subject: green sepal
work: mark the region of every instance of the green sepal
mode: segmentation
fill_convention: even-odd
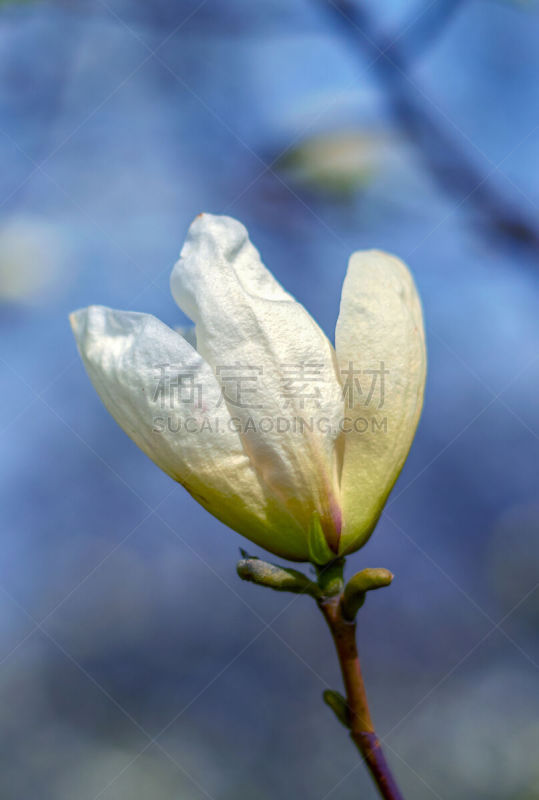
[[[329,689],[323,692],[323,701],[329,706],[343,726],[350,729],[350,714],[348,705],[344,697],[339,692]]]
[[[308,540],[309,560],[316,565],[323,566],[336,557],[329,547],[324,535],[319,514],[316,510],[312,515],[309,528]]]
[[[275,565],[261,560],[255,557],[248,557],[239,561],[237,565],[237,572],[240,578],[278,591],[286,591],[301,594],[308,594],[318,598],[320,594],[320,590],[317,584],[309,579],[306,575],[296,570]]]
[[[242,559],[258,559],[258,557],[256,556],[251,556],[244,548],[240,547],[239,550],[242,557]]]
[[[325,565],[316,568],[318,576],[318,584],[324,597],[330,597],[341,593],[344,586],[343,572],[345,563],[345,558],[337,558]]]
[[[382,568],[366,568],[353,576],[349,581],[345,587],[342,602],[342,610],[344,618],[353,622],[358,611],[364,603],[367,591],[375,590],[389,585],[392,581],[394,576],[389,570]]]

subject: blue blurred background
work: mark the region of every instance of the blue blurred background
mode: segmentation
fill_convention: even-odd
[[[171,325],[185,322],[169,295],[168,278],[191,219],[201,211],[234,215],[246,224],[270,269],[332,335],[348,256],[355,248],[378,247],[395,252],[411,265],[424,302],[430,362],[425,409],[411,454],[375,535],[348,567],[385,566],[397,575],[392,587],[371,597],[361,613],[360,644],[373,715],[406,798],[497,798],[525,800],[539,796],[539,499],[537,495],[539,443],[539,8],[532,3],[488,0],[363,3],[319,0],[187,0],[0,3],[0,271],[2,398],[2,547],[0,551],[0,735],[4,762],[0,777],[1,797],[47,800],[178,800],[297,797],[313,800],[375,798],[375,791],[347,736],[320,700],[324,687],[341,688],[338,670],[323,621],[309,599],[278,595],[241,583],[234,572],[242,539],[211,517],[145,457],[109,417],[83,371],[68,324],[68,311],[93,303],[153,313]]]

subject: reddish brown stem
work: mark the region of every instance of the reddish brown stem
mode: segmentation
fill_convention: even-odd
[[[320,601],[319,605],[330,629],[336,647],[344,683],[349,712],[350,736],[364,759],[382,797],[386,800],[404,800],[390,771],[381,748],[380,742],[375,732],[369,710],[356,643],[356,623],[347,621],[342,614],[341,595]]]

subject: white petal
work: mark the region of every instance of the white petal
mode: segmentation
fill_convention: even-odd
[[[336,329],[336,349],[344,390],[344,416],[348,419],[345,441],[341,488],[344,521],[341,548],[342,552],[353,550],[362,544],[370,534],[408,454],[421,411],[426,371],[426,356],[421,306],[412,277],[403,262],[378,250],[353,253],[343,287],[340,312]]]
[[[71,321],[79,349],[91,381],[111,414],[138,446],[166,472],[185,487],[200,503],[223,522],[262,546],[289,558],[305,559],[307,552],[303,532],[264,492],[234,429],[230,427],[230,416],[225,405],[219,405],[220,389],[211,369],[195,349],[183,338],[151,315],[120,311],[94,306],[71,314]]]
[[[226,394],[230,413],[241,420],[244,426],[252,419],[253,427],[242,435],[244,446],[268,491],[279,498],[307,531],[314,510],[319,512],[328,542],[336,549],[340,532],[340,510],[337,485],[340,466],[335,454],[341,398],[334,351],[327,338],[305,309],[286,292],[263,265],[243,226],[231,218],[203,214],[193,222],[179,260],[171,276],[171,288],[178,305],[196,324],[197,348],[214,370]],[[310,429],[277,431],[275,426],[291,424],[295,417],[304,419]]]
[[[175,326],[174,330],[184,339],[196,350],[197,347],[196,342],[196,335],[194,326],[190,325],[191,326]]]

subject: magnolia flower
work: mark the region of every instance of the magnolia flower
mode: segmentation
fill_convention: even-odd
[[[93,306],[72,313],[71,322],[79,350],[92,383],[113,417],[148,456],[219,520],[262,547],[284,558],[322,563],[360,548],[370,535],[407,456],[420,415],[425,380],[426,360],[421,307],[411,275],[401,260],[377,250],[353,253],[344,283],[334,347],[303,306],[285,291],[263,264],[243,225],[231,218],[206,214],[196,217],[171,277],[171,290],[176,303],[194,323],[194,333],[175,331],[151,315]]]

